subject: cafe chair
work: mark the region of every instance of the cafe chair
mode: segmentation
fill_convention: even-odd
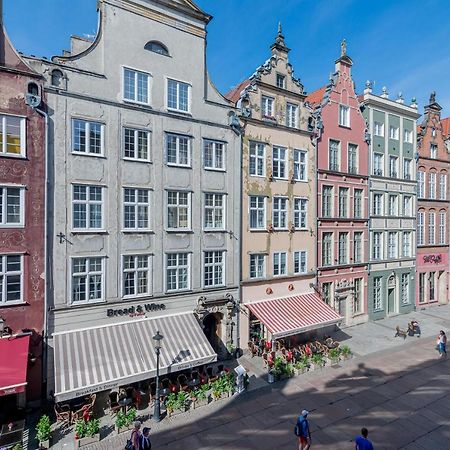
[[[213,368],[210,366],[206,368],[208,377],[210,383],[216,381],[218,378],[218,376],[213,374]]]
[[[180,374],[177,378],[177,380],[180,390],[184,391],[188,391],[189,389],[188,383],[187,382],[187,378],[184,374]]]
[[[156,397],[156,382],[152,382],[150,385],[150,399],[151,401],[155,401]],[[166,397],[164,396],[166,395],[162,394],[160,395]],[[164,390],[163,391],[164,393]]]
[[[79,409],[73,412],[72,413],[71,417],[72,421],[72,423],[74,423],[78,420],[84,419],[85,421],[88,415],[89,417],[89,412],[86,405],[84,405]]]
[[[110,393],[109,392],[108,401],[108,405],[110,410],[110,414],[112,415],[117,413],[121,408],[121,407],[118,402],[119,398],[119,396],[118,392],[114,391]]]
[[[55,414],[56,416],[56,420],[58,424],[66,425],[70,425],[71,423],[71,413],[69,405],[65,404],[63,405],[55,404],[54,407]]]

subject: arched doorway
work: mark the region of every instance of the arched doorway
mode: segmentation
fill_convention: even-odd
[[[204,333],[207,338],[213,349],[216,353],[220,353],[222,344],[221,337],[221,329],[222,313],[209,313],[203,320],[203,329]]]
[[[394,275],[391,275],[388,280],[388,284],[387,286],[388,290],[387,303],[387,311],[388,315],[396,313],[396,279]]]

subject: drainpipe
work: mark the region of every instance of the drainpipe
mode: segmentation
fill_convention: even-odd
[[[45,159],[45,175],[44,198],[44,206],[45,204],[44,213],[44,234],[45,238],[44,253],[44,272],[45,276],[44,291],[44,317],[43,338],[42,361],[42,370],[43,390],[46,389],[47,381],[47,364],[48,350],[47,352],[48,335],[47,330],[48,326],[48,309],[49,305],[48,296],[48,248],[47,225],[48,199],[48,161],[49,153],[48,149],[49,145],[48,138],[48,114],[37,107],[32,108],[39,114],[44,117],[45,123],[45,153],[44,151]]]
[[[239,136],[240,144],[240,152],[239,156],[240,162],[239,191],[238,198],[240,199],[239,218],[239,282],[239,299],[237,307],[238,310],[236,323],[237,329],[236,348],[240,350],[240,319],[242,299],[242,252],[243,230],[243,225],[242,221],[243,215],[242,210],[243,176],[243,143],[244,131],[241,126],[241,132]]]

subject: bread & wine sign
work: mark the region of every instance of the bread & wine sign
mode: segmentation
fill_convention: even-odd
[[[128,316],[130,317],[143,316],[148,312],[162,311],[166,309],[166,305],[161,303],[160,304],[150,303],[151,304],[146,304],[128,307],[127,308],[111,309],[107,309],[107,317]]]

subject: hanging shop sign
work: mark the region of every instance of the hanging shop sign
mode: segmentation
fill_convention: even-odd
[[[107,317],[128,316],[132,317],[145,315],[148,312],[162,311],[166,309],[166,305],[161,303],[162,304],[158,304],[152,303],[150,304],[146,304],[128,307],[129,308],[111,309],[107,309]]]

